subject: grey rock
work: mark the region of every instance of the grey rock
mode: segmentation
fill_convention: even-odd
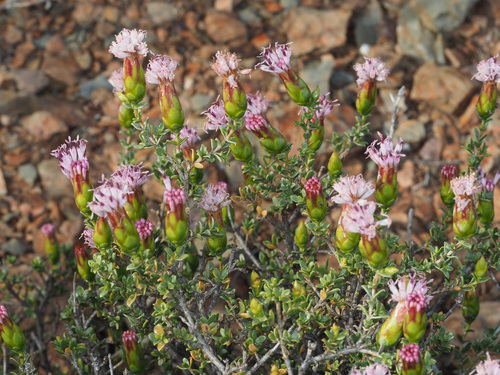
[[[396,139],[403,138],[404,141],[408,143],[418,143],[426,138],[426,130],[424,125],[421,121],[414,119],[409,119],[411,120],[401,121],[396,130],[394,136]]]
[[[80,90],[78,94],[80,96],[90,100],[91,99],[91,95],[94,90],[98,88],[105,88],[111,91],[113,89],[111,85],[108,81],[108,77],[103,75],[99,75],[92,79],[85,82],[80,85]]]
[[[24,94],[26,93],[18,93],[12,90],[0,90],[0,112],[2,115],[13,116],[28,114],[33,112],[37,106],[37,100],[35,96]]]
[[[436,32],[449,32],[459,27],[464,21],[469,11],[478,0],[448,0],[444,1],[428,0],[413,0],[406,5],[414,9],[424,26],[430,30]]]
[[[300,73],[301,78],[308,84],[312,91],[318,85],[321,93],[324,94],[330,91],[329,87],[329,83],[333,72],[334,64],[334,60],[325,60],[323,61],[314,61],[309,63],[304,67]]]
[[[36,180],[38,176],[38,175],[36,167],[29,163],[28,164],[24,164],[18,167],[18,172],[21,177],[27,182],[31,184],[33,184]]]
[[[166,2],[155,1],[147,4],[146,7],[147,13],[152,22],[156,25],[160,25],[164,23],[170,22],[176,19],[178,15],[178,8],[173,4],[166,3]]]
[[[38,70],[19,69],[12,72],[12,75],[15,79],[18,90],[23,93],[35,94],[43,90],[49,85],[50,81],[49,79],[42,71]]]
[[[197,113],[198,113],[207,109],[211,104],[214,99],[213,95],[203,94],[196,94],[191,97],[191,106],[193,111]]]
[[[34,40],[33,42],[35,46],[39,49],[45,49],[46,46],[48,41],[51,39],[52,35],[51,35],[47,33],[45,34],[44,34],[40,37]]]
[[[330,82],[334,89],[335,88],[341,88],[346,86],[356,81],[356,79],[354,75],[347,72],[341,71],[334,71],[331,77]]]
[[[38,164],[38,171],[41,180],[42,186],[47,194],[51,198],[58,199],[64,197],[73,197],[74,195],[71,184],[63,173],[62,174],[57,159],[52,158],[50,159],[44,160]]]
[[[262,19],[256,9],[249,7],[247,7],[238,12],[238,16],[241,21],[250,26],[257,26],[261,25],[262,21]]]
[[[377,26],[383,22],[383,14],[380,6],[377,1],[372,0],[368,6],[364,8],[364,12],[358,17],[355,23],[354,32],[355,37],[357,45],[360,46],[364,44],[375,45],[378,38]]]
[[[398,24],[396,29],[397,35],[398,45],[405,54],[416,58],[420,60],[431,61],[435,60],[434,46],[435,34],[429,30],[423,27],[415,11],[410,6],[405,6],[400,13]]]
[[[3,244],[1,248],[6,252],[14,256],[18,256],[23,254],[27,252],[28,248],[27,247],[24,243],[17,239],[13,238],[14,239],[11,239],[7,242]]]
[[[291,8],[296,7],[300,4],[300,0],[280,0],[280,4],[285,8]]]

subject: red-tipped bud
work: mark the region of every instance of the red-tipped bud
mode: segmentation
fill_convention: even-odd
[[[154,227],[151,221],[143,219],[139,219],[135,224],[137,230],[139,234],[141,241],[141,250],[147,258],[153,255],[155,248],[155,244],[153,234]]]
[[[457,170],[456,166],[450,165],[445,165],[441,171],[441,198],[443,202],[447,207],[451,208],[454,204],[455,200],[454,201],[455,196],[453,191],[451,188],[450,181],[456,177],[457,177]]]
[[[328,164],[327,168],[330,175],[333,178],[337,177],[340,173],[342,169],[342,162],[338,153],[335,149],[331,155]]]
[[[248,114],[245,118],[245,127],[249,130],[258,138],[261,145],[265,151],[271,154],[279,154],[284,151],[287,145],[287,141],[281,133],[269,124],[263,116],[254,114]]]
[[[304,187],[306,194],[306,204],[307,212],[311,220],[318,222],[324,219],[327,213],[327,203],[323,191],[321,182],[314,176],[305,183]]]
[[[93,280],[94,276],[90,268],[89,261],[91,258],[90,250],[88,248],[85,244],[75,246],[75,254],[77,262],[77,268],[78,272],[83,279],[88,282]]]
[[[230,149],[235,159],[238,161],[246,163],[246,162],[250,161],[253,156],[253,149],[251,144],[249,140],[243,132],[239,129],[235,130],[231,137],[229,138],[231,142],[235,142],[230,145]]]
[[[45,249],[45,253],[46,253],[51,264],[55,266],[58,262],[60,257],[59,245],[55,237],[55,229],[53,225],[48,223],[41,226],[41,231],[45,239],[45,243],[44,245]]]
[[[142,350],[140,345],[138,341],[137,333],[133,331],[125,331],[122,336],[122,340],[124,347],[125,352],[128,365],[131,371],[138,374],[142,374],[144,371],[144,358]]]
[[[395,307],[391,313],[390,317],[385,320],[382,326],[377,334],[377,343],[381,346],[388,348],[393,346],[397,343],[401,336],[403,332],[403,323],[404,315],[406,310],[404,302],[399,302]]]
[[[406,308],[406,312],[403,323],[403,332],[406,339],[411,342],[418,342],[425,334],[427,325],[426,306],[427,308],[426,298],[421,290],[412,292],[408,295],[405,302]]]
[[[410,344],[400,349],[399,355],[402,360],[402,375],[423,375],[425,372],[425,368],[420,351],[420,347],[416,344]]]
[[[100,217],[95,224],[95,228],[93,234],[93,239],[96,245],[100,247],[108,247],[112,245],[113,237],[112,231],[106,218],[104,217]]]
[[[15,352],[21,356],[24,352],[26,347],[26,343],[24,335],[16,323],[14,323],[8,314],[7,310],[4,305],[0,305],[0,330],[1,336],[6,345]]]

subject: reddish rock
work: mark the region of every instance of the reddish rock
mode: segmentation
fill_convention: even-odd
[[[245,39],[247,35],[246,25],[232,14],[213,11],[208,11],[205,20],[205,25],[207,34],[214,42],[222,44],[237,40]]]
[[[397,180],[400,191],[405,190],[411,188],[415,184],[414,180],[415,176],[415,165],[412,161],[408,160],[402,163],[397,173]]]
[[[21,120],[21,123],[24,128],[36,137],[43,140],[48,140],[55,134],[63,132],[67,132],[67,127],[64,122],[60,120],[57,116],[50,112],[44,110],[42,111],[38,111],[29,116],[26,117]]]
[[[429,138],[424,144],[422,148],[421,148],[419,152],[419,156],[424,160],[431,161],[436,161],[441,159],[441,152],[443,148],[442,142],[434,138]]]
[[[73,86],[77,84],[79,80],[80,69],[73,56],[67,51],[65,51],[58,55],[46,55],[41,67],[45,74],[46,74],[54,80],[67,86]]]
[[[27,60],[32,54],[35,49],[35,47],[33,43],[29,40],[17,46],[14,56],[12,59],[11,66],[16,69],[21,67],[25,64]]]

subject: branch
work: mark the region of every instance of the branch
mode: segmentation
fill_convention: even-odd
[[[394,108],[391,121],[391,126],[389,135],[392,139],[393,138],[394,132],[397,126],[397,117],[399,110],[399,104],[401,100],[405,93],[405,88],[403,85],[399,90],[396,98],[394,99],[391,93],[390,97],[394,105]]]
[[[500,284],[498,280],[497,280],[492,268],[493,267],[488,267],[489,272],[492,279],[499,290],[500,290]]]

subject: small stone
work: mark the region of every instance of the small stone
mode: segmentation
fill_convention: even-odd
[[[33,55],[34,49],[35,51],[35,46],[32,41],[28,40],[26,42],[19,44],[16,48],[14,56],[12,59],[11,63],[11,67],[16,69],[21,67],[24,66],[28,58]]]
[[[7,195],[8,191],[6,182],[3,171],[0,167],[0,196],[4,196]]]
[[[424,124],[420,120],[416,119],[411,119],[407,120],[401,121],[395,131],[394,135],[397,140],[400,136],[406,143],[418,143],[425,139],[426,135],[426,130]]]
[[[415,176],[415,166],[413,162],[409,160],[407,160],[401,164],[400,168],[397,173],[397,180],[399,188],[402,191],[411,188],[415,184],[414,180]]]
[[[37,111],[30,115],[22,119],[21,118],[21,123],[24,128],[36,137],[45,140],[49,140],[53,135],[59,133],[68,131],[66,124],[57,117],[52,113],[47,111]]]
[[[63,84],[67,86],[72,86],[77,84],[79,80],[80,69],[72,55],[68,51],[64,51],[64,52],[58,55],[51,55],[49,54],[45,57],[41,67],[45,74],[46,74],[54,80]]]
[[[51,159],[44,160],[38,164],[38,172],[40,176],[42,186],[48,197],[55,199],[66,197],[75,197],[70,182],[61,171],[58,160],[51,157]]]
[[[1,247],[2,250],[14,256],[18,256],[23,254],[27,252],[28,248],[23,242],[15,238],[11,238],[8,242],[4,243]]]
[[[92,56],[89,51],[85,50],[78,50],[78,49],[73,51],[73,56],[78,66],[83,70],[87,70],[91,68],[92,64]]]
[[[247,31],[243,22],[231,14],[218,12],[212,10],[207,12],[205,19],[206,30],[208,37],[214,41],[214,42],[224,44],[233,41],[246,39],[247,35]]]
[[[9,24],[6,29],[5,40],[8,40],[11,45],[13,45],[22,42],[23,38],[23,34],[22,30],[17,27],[13,25]]]
[[[18,93],[14,91],[8,90],[0,90],[0,114],[8,116],[14,116],[28,114],[32,112],[37,106],[37,102],[36,97],[29,95]]]
[[[18,172],[22,179],[29,183],[29,184],[33,184],[36,180],[38,176],[38,174],[36,168],[32,164],[28,163],[29,164],[24,164],[20,166],[19,165]]]
[[[432,62],[427,62],[418,68],[414,76],[414,85],[412,88],[410,97],[414,100],[423,101],[449,114],[454,114],[463,108],[463,103],[470,95],[475,88],[469,77],[463,74],[455,68],[444,66],[438,66]]]
[[[56,54],[65,49],[65,45],[64,42],[61,37],[57,34],[55,34],[48,39],[45,46],[45,49],[47,52],[56,53]]]
[[[192,111],[196,112],[197,113],[201,112],[205,110],[210,106],[214,99],[213,95],[205,94],[196,94],[191,97],[191,101]]]
[[[50,81],[48,77],[40,70],[35,70],[20,69],[12,71],[13,75],[16,82],[17,87],[20,92],[25,93],[34,94],[38,93],[44,89],[49,85]]]
[[[436,161],[441,160],[441,152],[443,148],[443,144],[441,142],[434,138],[429,138],[424,144],[422,148],[421,148],[419,152],[419,156],[424,160],[431,161]]]
[[[309,63],[301,70],[300,75],[303,80],[307,83],[312,91],[318,85],[321,93],[326,93],[330,91],[329,87],[329,83],[333,72],[334,64],[335,66],[333,59],[326,59],[323,61],[313,61]]]
[[[347,9],[320,10],[304,7],[298,7],[290,9],[285,18],[283,24],[287,34],[287,39],[293,41],[293,50],[300,55],[305,54],[317,49],[324,52],[343,45],[346,41],[347,35],[347,27],[352,11]]]
[[[178,16],[178,8],[176,5],[158,1],[154,1],[147,4],[146,7],[147,14],[151,20],[155,25],[161,25],[165,23],[174,21]]]
[[[90,99],[93,91],[99,88],[103,88],[109,90],[107,91],[112,92],[112,87],[108,81],[109,76],[100,75],[92,79],[81,84],[80,88],[79,95],[87,99]]]
[[[104,8],[103,16],[105,20],[110,22],[112,23],[116,23],[119,19],[120,15],[120,11],[117,7],[109,5]]]
[[[371,0],[369,4],[365,7],[363,12],[356,20],[354,29],[354,33],[357,45],[360,46],[366,45],[371,46],[376,44],[378,37],[378,28],[383,22],[383,13],[379,3],[375,0]]]
[[[293,8],[299,6],[300,2],[300,0],[280,0],[280,4],[284,7],[283,8],[289,9],[287,8]]]
[[[233,11],[233,5],[234,7],[233,0],[215,0],[214,7],[215,10],[223,12],[227,12],[229,13]]]
[[[247,7],[243,9],[238,13],[239,20],[240,18],[245,24],[249,26],[254,27],[261,25],[262,21],[261,17],[255,8],[251,7]]]

